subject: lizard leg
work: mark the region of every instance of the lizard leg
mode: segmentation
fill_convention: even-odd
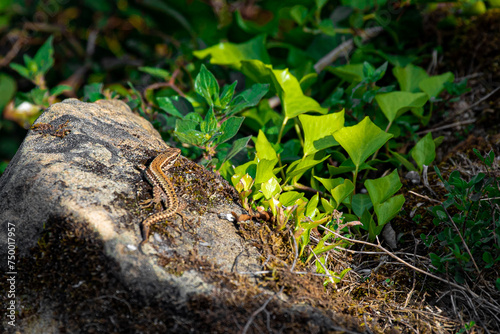
[[[162,192],[160,187],[156,186],[154,186],[153,189],[153,198],[142,201],[139,203],[142,208],[146,208],[151,206],[152,205],[158,205],[162,200]]]

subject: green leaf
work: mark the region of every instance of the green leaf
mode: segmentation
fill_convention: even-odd
[[[93,83],[84,86],[84,101],[93,102],[94,102],[105,97],[103,96],[102,91],[103,84],[101,83]]]
[[[350,83],[358,83],[362,81],[364,77],[363,72],[363,64],[348,64],[343,66],[333,67],[327,67],[327,70],[331,72],[342,79]]]
[[[340,111],[341,112],[321,116],[299,115],[299,119],[302,125],[304,132],[304,155],[306,156],[317,152],[323,149],[333,146],[338,145],[338,143],[332,135],[336,131],[344,126],[344,110]]]
[[[220,97],[220,102],[221,108],[226,108],[229,104],[231,101],[233,97],[236,85],[237,85],[237,80],[230,85],[226,85],[223,90]]]
[[[203,64],[199,73],[195,81],[195,91],[205,99],[209,105],[213,108],[220,105],[219,98],[219,86],[213,74],[210,71],[209,72]]]
[[[192,105],[186,98],[179,96],[175,96],[171,97],[161,97],[157,98],[158,103],[160,108],[169,114],[176,117],[183,118],[186,114],[194,113],[194,109]]]
[[[423,80],[429,77],[425,70],[423,68],[410,64],[405,67],[401,67],[397,66],[393,68],[393,74],[396,78],[399,84],[401,91],[412,92],[419,92],[419,83]]]
[[[170,79],[171,73],[166,70],[160,68],[152,67],[139,67],[138,69],[141,71],[156,77],[166,80],[168,80],[169,77]]]
[[[410,171],[415,171],[416,169],[413,164],[408,161],[404,156],[394,151],[389,150],[389,153],[400,163],[407,169]]]
[[[419,141],[411,151],[411,155],[417,164],[421,172],[424,164],[425,165],[429,166],[434,160],[436,156],[436,146],[434,140],[433,142],[431,131],[427,135],[420,139]]]
[[[330,156],[327,156],[319,160],[315,160],[313,155],[309,155],[311,156],[304,157],[300,160],[296,161],[289,166],[286,172],[287,181],[288,180],[294,177],[302,175],[304,173],[311,168],[327,159]]]
[[[334,36],[336,35],[335,26],[334,22],[330,19],[328,18],[321,20],[321,21],[318,26],[318,29],[324,34],[330,36]]]
[[[258,60],[264,63],[270,63],[270,59],[265,44],[266,35],[260,35],[244,43],[236,44],[227,42],[218,44],[203,50],[192,52],[195,56],[201,59],[211,55],[210,64],[227,65],[231,66],[237,69],[239,69],[243,60]]]
[[[328,109],[321,107],[319,103],[310,97],[304,95],[299,82],[287,69],[281,70],[275,70],[271,65],[267,65],[257,60],[251,61],[241,61],[241,72],[254,81],[264,83],[269,83],[272,89],[277,93],[281,100],[285,116],[290,119],[308,111],[314,111],[323,114],[327,113]]]
[[[400,194],[400,195],[395,196],[382,203],[374,205],[374,209],[377,216],[378,222],[378,227],[382,227],[384,225],[397,215],[400,211],[405,201],[404,196]]]
[[[375,179],[370,179],[366,180],[364,184],[369,194],[371,201],[374,205],[379,204],[385,201],[395,194],[402,186],[397,170],[394,170],[392,173],[384,177],[379,178]]]
[[[318,213],[317,206],[319,202],[319,193],[316,193],[309,201],[306,208],[306,216],[311,218],[315,216]]]
[[[244,120],[244,117],[231,117],[224,121],[221,125],[221,126],[219,130],[223,134],[221,136],[217,138],[216,143],[216,144],[220,144],[225,142],[235,136],[240,128],[241,125]]]
[[[225,115],[231,115],[241,111],[241,110],[255,106],[256,106],[269,90],[269,84],[254,84],[253,86],[239,94],[231,101],[229,110]]]
[[[71,86],[67,85],[58,85],[50,90],[50,96],[57,96],[63,93],[64,92],[68,91],[72,91],[73,89]]]
[[[44,75],[54,64],[54,60],[53,55],[54,51],[52,46],[53,36],[50,36],[42,46],[37,52],[33,59],[33,60],[37,65],[38,69],[36,74],[40,74]]]
[[[428,96],[432,98],[436,98],[445,88],[445,83],[447,82],[451,83],[455,80],[454,74],[450,72],[446,72],[446,73],[439,75],[434,76],[421,80],[419,84],[419,88],[424,92],[428,94]]]
[[[251,138],[251,136],[246,136],[248,137],[241,138],[234,141],[229,151],[222,161],[222,164],[229,160],[235,156],[242,150],[246,147],[248,143]]]
[[[427,102],[428,98],[427,94],[423,93],[412,93],[400,91],[397,91],[388,93],[378,94],[375,98],[379,106],[386,117],[391,123],[405,112],[413,108],[419,108],[423,106]]]
[[[277,159],[277,155],[276,152],[270,143],[267,139],[263,131],[259,129],[259,132],[255,146],[257,153],[257,157],[260,159],[265,159],[272,160]]]
[[[346,199],[354,190],[354,184],[348,179],[344,179],[342,184],[339,185],[332,190],[331,189],[331,193],[337,204],[335,209],[339,209],[338,208],[344,199]]]
[[[335,188],[344,182],[344,179],[340,177],[341,178],[331,179],[323,178],[315,176],[313,177],[318,180],[325,188],[328,192],[330,192]]]
[[[351,203],[354,214],[358,217],[362,217],[363,213],[373,207],[373,205],[368,194],[357,194],[353,195]]]
[[[36,87],[35,88],[31,90],[29,94],[31,95],[32,100],[36,105],[48,107],[48,103],[46,99],[48,96],[48,91],[49,90]]]
[[[287,191],[289,192],[285,192],[280,195],[279,200],[283,206],[288,206],[293,205],[296,201],[297,200],[303,197],[304,195],[305,194],[293,191]]]
[[[20,74],[22,76],[27,79],[32,80],[32,78],[30,74],[30,71],[25,67],[21,65],[14,63],[10,63],[9,66],[14,70]]]
[[[175,128],[174,133],[181,141],[181,142],[193,145],[202,146],[207,142],[209,138],[207,138],[203,132],[196,130],[197,126],[199,126],[199,122],[195,120],[185,119],[177,119]]]
[[[272,176],[274,177],[269,178],[269,180],[261,184],[261,190],[267,200],[271,199],[273,196],[281,192],[281,188],[278,181],[277,181],[276,177]]]
[[[332,204],[324,198],[321,198],[321,202],[324,209],[326,213],[330,213],[333,212],[334,208]]]
[[[217,121],[215,117],[214,112],[212,108],[210,108],[206,115],[204,120],[200,124],[200,130],[204,133],[210,135],[208,136],[212,136],[217,129],[218,127]]]
[[[257,164],[257,169],[256,173],[255,182],[257,184],[262,183],[267,181],[274,176],[273,170],[277,163],[278,163],[278,159],[276,158],[271,160],[265,159],[260,159]]]
[[[0,98],[0,115],[1,115],[4,108],[14,96],[15,93],[17,89],[16,81],[10,76],[4,73],[0,73],[0,93],[1,91]]]
[[[485,251],[482,256],[484,262],[488,264],[492,264],[494,261],[493,257],[489,251]]]
[[[308,11],[306,7],[302,5],[294,5],[290,10],[290,16],[301,26],[305,23],[308,13]]]
[[[386,143],[394,135],[385,133],[370,120],[369,117],[365,117],[361,122],[356,125],[349,127],[344,127],[334,133],[333,136],[337,141],[347,152],[357,168],[371,155]]]

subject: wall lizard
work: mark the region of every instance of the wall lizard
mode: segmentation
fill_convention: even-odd
[[[180,214],[180,212],[186,205],[182,205],[180,204],[172,184],[165,172],[172,167],[177,160],[182,150],[175,148],[168,148],[166,151],[158,155],[151,163],[147,169],[144,165],[138,167],[145,170],[144,174],[149,183],[153,186],[153,199],[149,200],[150,204],[146,206],[146,207],[152,204],[157,204],[163,201],[165,208],[165,210],[154,214],[145,219],[141,224],[141,233],[143,239],[139,246],[142,252],[142,245],[148,242],[150,231],[150,226],[159,222],[164,221],[176,214]]]

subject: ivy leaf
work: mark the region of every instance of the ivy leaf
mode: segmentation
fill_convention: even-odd
[[[269,178],[269,180],[261,184],[261,190],[264,195],[264,197],[268,200],[274,196],[275,195],[281,192],[281,188],[278,181],[277,181],[276,177],[272,176],[274,177]]]
[[[388,93],[378,94],[375,98],[379,106],[386,117],[391,123],[405,112],[413,108],[419,108],[424,106],[428,99],[428,95],[425,93],[412,93],[400,91],[396,91]]]
[[[394,135],[388,134],[383,131],[370,120],[369,117],[365,117],[361,122],[356,125],[349,127],[344,127],[335,132],[333,135],[337,141],[347,152],[355,165],[358,169],[365,160],[387,142]]]
[[[339,145],[332,135],[336,131],[344,126],[344,110],[340,111],[341,112],[331,114],[318,116],[306,115],[299,115],[299,119],[302,125],[304,132],[304,154],[305,156],[316,153],[321,150],[332,146]]]
[[[308,111],[314,111],[325,115],[329,111],[325,108],[322,108],[319,103],[312,98],[304,95],[299,82],[296,77],[291,74],[288,69],[280,70],[276,70],[271,66],[256,60],[241,61],[241,71],[249,78],[257,82],[269,83],[272,89],[277,93],[281,100],[285,116],[290,119]]]
[[[211,55],[210,64],[228,65],[238,69],[240,68],[242,60],[258,60],[264,63],[270,63],[270,59],[265,44],[266,35],[260,35],[244,43],[236,44],[227,42],[218,44],[203,50],[195,51],[192,53],[197,57],[201,59]]]
[[[262,183],[267,181],[274,176],[273,170],[277,163],[278,163],[278,159],[276,158],[271,160],[265,159],[260,159],[257,164],[257,169],[256,173],[255,182],[257,184]]]
[[[410,64],[405,67],[395,66],[392,71],[398,82],[400,87],[401,91],[410,92],[419,92],[419,85],[421,81],[429,77],[427,73],[423,68]]]
[[[434,76],[424,79],[419,83],[419,87],[423,92],[427,93],[430,98],[436,98],[445,88],[445,83],[451,83],[455,80],[454,74],[450,72],[446,72],[446,73],[439,75]]]
[[[288,206],[293,205],[296,201],[304,196],[304,193],[301,193],[293,191],[287,191],[289,192],[285,192],[280,195],[279,200],[283,206]]]
[[[362,64],[348,64],[343,66],[331,67],[327,67],[327,70],[331,72],[340,78],[350,83],[358,83],[362,81],[364,77],[363,69],[364,65]]]
[[[256,141],[255,142],[255,146],[257,153],[257,157],[260,159],[265,159],[272,160],[277,159],[277,155],[276,152],[270,143],[267,139],[263,131],[259,129],[259,133]]]
[[[370,179],[366,180],[364,184],[369,194],[371,200],[374,205],[380,204],[388,199],[392,196],[401,188],[402,184],[396,169],[392,173],[384,177],[379,178],[375,179]]]
[[[296,161],[289,166],[286,172],[287,181],[295,177],[299,177],[308,170],[327,159],[330,156],[327,156],[319,160],[315,159],[314,155],[309,155],[311,156],[304,157],[300,160]]]
[[[424,164],[425,165],[429,166],[434,160],[436,156],[436,147],[435,143],[432,138],[432,134],[430,132],[419,140],[415,146],[411,151],[411,155],[417,164],[421,172]]]

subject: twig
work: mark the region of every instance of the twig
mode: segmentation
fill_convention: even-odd
[[[274,294],[264,302],[264,304],[255,311],[252,314],[248,320],[246,324],[241,333],[244,334],[247,332],[251,324],[255,318],[260,312],[264,311],[270,301],[278,294],[282,293],[284,286],[282,286],[279,292]]]
[[[320,265],[323,269],[328,277],[329,277],[331,282],[335,285],[334,277],[331,275],[326,267],[320,260],[317,256],[312,248],[308,245],[309,248],[316,260]],[[341,278],[337,277],[335,278],[339,279]]]
[[[440,124],[442,124],[455,117],[464,113],[472,108],[476,107],[478,105],[483,102],[498,91],[500,90],[500,87],[497,87],[497,88],[477,101],[471,105],[467,107],[460,110],[452,115],[451,115]],[[457,122],[432,129],[425,130],[423,131],[417,132],[417,134],[424,134],[430,132],[441,130],[454,127],[461,125],[473,123],[477,120],[473,119],[475,120],[470,120],[459,122]]]
[[[476,119],[471,119],[469,120],[461,121],[450,124],[435,128],[425,130],[417,132],[417,134],[425,134],[429,132],[439,131],[442,130],[450,128],[453,128],[462,125],[470,124],[476,122]]]
[[[357,243],[370,246],[377,248],[381,250],[398,261],[419,272],[423,274],[431,277],[448,284],[456,288],[467,292],[471,294],[476,299],[481,301],[485,304],[494,309],[500,312],[500,308],[494,305],[488,301],[482,298],[478,295],[469,289],[448,281],[435,275],[425,271],[421,269],[410,264],[389,251],[383,247],[381,245],[377,237],[378,244],[374,244],[369,242],[351,239],[343,236],[337,233],[322,225],[319,225],[325,230],[329,232],[342,239],[346,240],[350,242]]]
[[[319,60],[314,66],[315,71],[318,73],[320,72],[334,61],[343,53],[350,52],[353,48],[354,42],[353,38],[347,41],[342,43]],[[365,30],[361,32],[360,36],[361,36],[363,42],[369,39],[378,35],[384,29],[381,27],[373,27]]]
[[[433,202],[441,204],[441,202],[437,200],[430,198],[427,196],[418,194],[418,193],[411,191],[407,191],[410,193],[414,195],[428,200]]]

